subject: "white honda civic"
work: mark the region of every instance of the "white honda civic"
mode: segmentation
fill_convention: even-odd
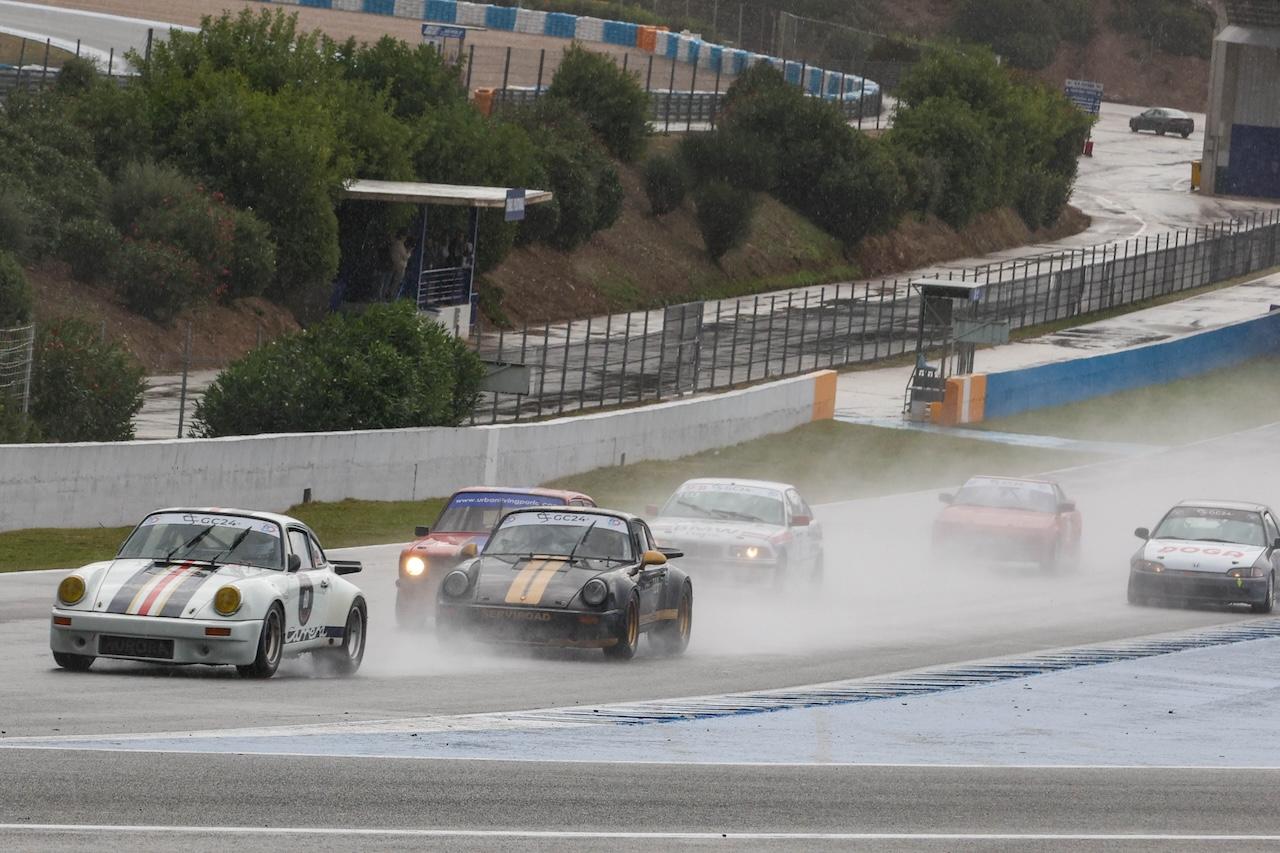
[[[235,665],[242,676],[266,678],[274,674],[284,656],[311,652],[341,674],[354,674],[362,661],[367,633],[367,608],[361,590],[343,576],[361,571],[360,562],[330,560],[307,525],[284,515],[239,510],[172,508],[151,513],[133,530],[114,559],[93,563],[72,572],[60,582],[52,612],[51,647],[55,661],[63,668],[86,671],[98,657],[166,664]]]

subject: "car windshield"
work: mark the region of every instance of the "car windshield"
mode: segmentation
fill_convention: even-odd
[[[491,531],[506,512],[516,508],[563,505],[564,500],[546,496],[517,493],[479,492],[462,492],[454,495],[432,528],[433,533],[474,533]]]
[[[1256,511],[1193,506],[1189,507],[1176,507],[1167,514],[1155,531],[1153,539],[1177,539],[1222,542],[1260,547],[1266,547],[1266,537],[1260,516]]]
[[[626,521],[609,515],[548,510],[515,512],[507,516],[490,538],[484,550],[485,556],[516,557],[533,555],[626,562],[634,558]]]
[[[659,515],[665,517],[737,520],[778,525],[784,524],[784,506],[781,492],[762,487],[745,485],[693,483],[684,485],[671,497],[660,511]]]
[[[1055,513],[1059,507],[1057,497],[1052,484],[992,478],[973,478],[966,482],[953,499],[953,505],[1006,509],[1012,509],[1046,513]]]
[[[283,567],[282,535],[279,526],[273,522],[248,517],[197,512],[170,512],[150,515],[132,532],[116,556],[123,558],[178,562],[191,561],[244,565],[281,571]]]

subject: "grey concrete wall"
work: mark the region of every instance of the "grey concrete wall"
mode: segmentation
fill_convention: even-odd
[[[674,458],[789,430],[813,419],[816,373],[738,391],[633,409],[536,423],[462,428],[440,428],[111,443],[0,445],[0,530],[46,527],[124,526],[149,511],[167,505],[205,505],[280,510],[301,502],[304,488],[317,500],[363,499],[400,500],[444,496],[461,487],[478,484],[532,485],[625,462]]]

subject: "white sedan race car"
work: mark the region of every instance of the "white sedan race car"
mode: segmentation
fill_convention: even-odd
[[[69,574],[59,585],[52,614],[51,647],[56,663],[69,670],[87,670],[98,657],[136,660],[164,664],[235,665],[242,676],[265,678],[274,674],[283,656],[311,652],[341,674],[354,674],[362,661],[367,633],[367,608],[361,590],[342,576],[361,571],[359,562],[329,560],[309,527],[288,516],[238,510],[177,508],[155,511],[138,524],[113,560],[90,564]]]
[[[683,483],[661,508],[650,507],[650,527],[660,546],[682,550],[681,566],[695,579],[718,578],[741,582],[771,582],[778,585],[797,581],[821,584],[824,567],[823,534],[810,508],[793,486],[777,482],[725,479],[695,479]]]

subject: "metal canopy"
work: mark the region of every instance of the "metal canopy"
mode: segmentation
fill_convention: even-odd
[[[371,180],[358,179],[347,182],[343,190],[344,199],[450,206],[504,209],[507,203],[509,188]],[[550,191],[538,190],[525,190],[524,200],[526,205],[552,201],[553,195]]]

